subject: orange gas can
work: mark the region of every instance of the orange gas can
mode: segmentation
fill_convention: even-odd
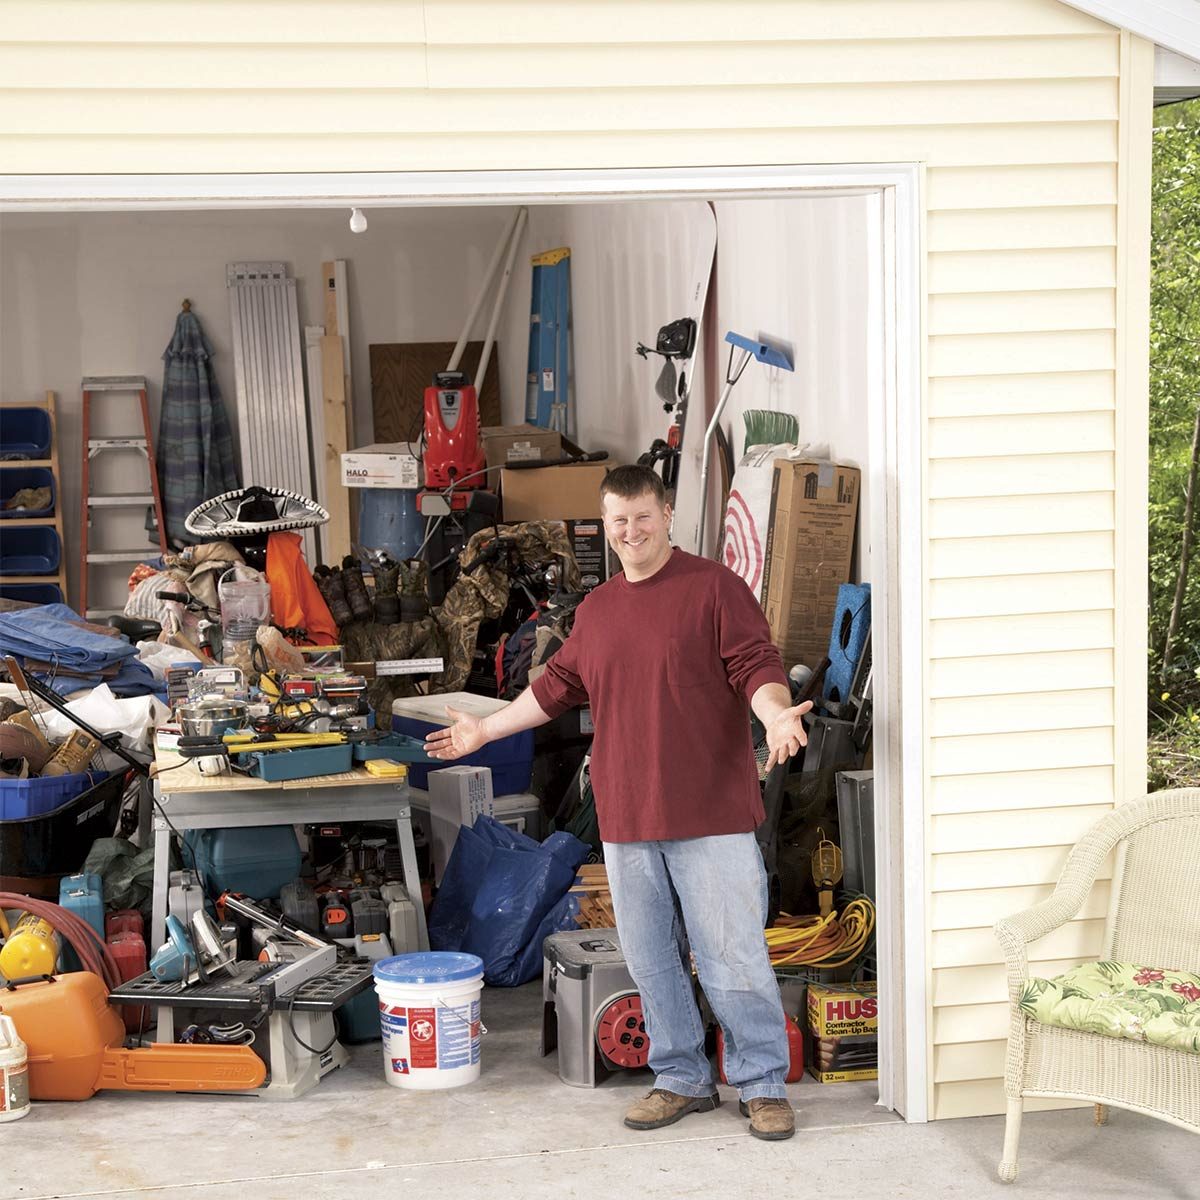
[[[265,1063],[247,1046],[182,1046],[167,1044],[136,1050],[122,1049],[125,1027],[121,1015],[109,1004],[105,982],[92,972],[81,971],[0,989],[0,1011],[12,1018],[28,1051],[30,1098],[41,1100],[85,1100],[101,1087],[125,1090],[243,1090],[259,1086],[265,1080]]]

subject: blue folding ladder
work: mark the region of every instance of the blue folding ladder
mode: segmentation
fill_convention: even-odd
[[[526,400],[526,422],[569,435],[575,423],[569,397],[570,350],[570,249],[562,247],[533,256],[529,349]]]

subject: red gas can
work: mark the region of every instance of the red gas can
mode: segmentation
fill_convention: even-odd
[[[140,937],[144,937],[144,921],[141,913],[135,909],[121,909],[107,913],[105,917],[105,936],[107,940],[120,933],[134,933]]]
[[[790,1059],[786,1082],[791,1083],[797,1082],[803,1077],[804,1071],[803,1034],[795,1018],[789,1016],[786,1020]],[[728,1083],[725,1070],[724,1041],[722,1029],[718,1025],[717,1038],[717,1054],[720,1082],[724,1084]]]
[[[115,959],[122,983],[146,972],[148,968],[148,958],[146,945],[140,933],[120,932],[108,936],[107,941],[110,951]],[[118,1007],[127,1031],[136,1033],[149,1027],[149,1014],[146,1008],[123,1005]]]

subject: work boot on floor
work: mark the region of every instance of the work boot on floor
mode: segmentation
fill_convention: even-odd
[[[331,616],[339,628],[352,623],[353,617],[347,599],[340,570],[333,570],[324,565],[318,565],[313,572],[313,578],[330,611]]]
[[[360,564],[352,555],[346,555],[342,563],[342,578],[344,591],[348,605],[355,621],[371,621],[373,613],[372,604],[363,577]]]
[[[400,619],[400,603],[397,593],[397,588],[400,570],[400,564],[386,556],[382,561],[377,561],[372,565],[375,583],[375,621],[383,626],[397,624]]]
[[[399,600],[400,608],[400,620],[404,622],[421,621],[429,612],[429,607],[427,591],[427,564],[421,559],[408,559],[400,564]]]
[[[755,1098],[747,1102],[739,1100],[739,1112],[750,1119],[750,1131],[753,1136],[765,1140],[783,1140],[793,1137],[795,1130],[795,1115],[790,1103],[785,1099],[771,1098]]]
[[[627,1127],[638,1130],[652,1130],[673,1124],[689,1113],[713,1111],[721,1102],[717,1092],[705,1097],[695,1097],[680,1095],[663,1089],[655,1088],[629,1108],[625,1116],[624,1123]]]

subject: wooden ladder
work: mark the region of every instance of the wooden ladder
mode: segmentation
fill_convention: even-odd
[[[82,446],[79,611],[87,620],[122,613],[124,608],[88,608],[89,565],[107,563],[137,563],[153,557],[152,548],[91,551],[89,545],[93,511],[125,507],[154,509],[159,553],[166,555],[165,525],[152,436],[145,378],[139,376],[87,377],[82,380]],[[144,457],[148,471],[148,492],[93,495],[90,491],[89,468],[93,456],[107,452],[133,453]],[[135,393],[138,398],[144,436],[91,438],[91,402],[96,393]]]
[[[43,527],[53,529],[57,538],[59,551],[57,571],[25,574],[0,572],[0,584],[39,584],[56,583],[66,604],[68,597],[65,560],[66,556],[63,530],[61,482],[58,452],[58,433],[56,417],[56,394],[48,389],[42,401],[13,401],[0,404],[0,411],[24,408],[43,408],[47,413],[50,425],[50,441],[49,458],[33,460],[24,459],[8,461],[1,465],[11,468],[46,468],[53,476],[54,500],[53,512],[49,515],[25,518],[8,518],[0,520],[0,533],[17,528]],[[0,433],[0,449],[4,443]],[[4,553],[0,550],[0,563]]]

